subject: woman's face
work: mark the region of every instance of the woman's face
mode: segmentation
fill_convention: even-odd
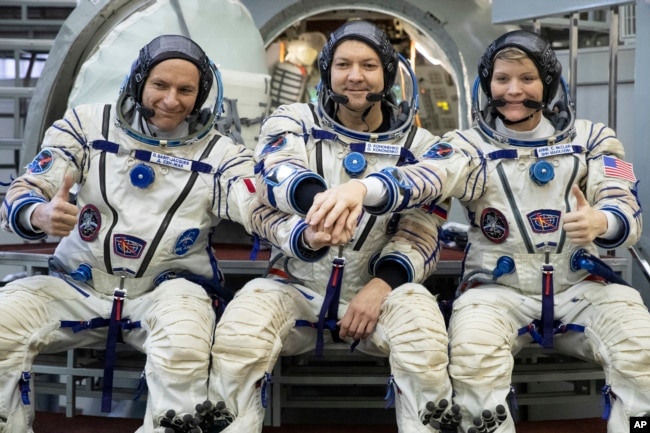
[[[533,115],[529,120],[513,125],[507,125],[510,129],[521,131],[528,131],[534,129],[541,119],[542,113],[532,108],[525,107],[522,102],[526,99],[539,102],[543,102],[543,85],[537,67],[531,59],[526,58],[519,60],[495,59],[491,83],[491,93],[494,100],[501,99],[505,100],[505,105],[496,109],[508,120],[514,122]]]

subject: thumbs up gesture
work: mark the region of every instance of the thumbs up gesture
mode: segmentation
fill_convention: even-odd
[[[563,228],[566,233],[568,238],[576,245],[586,245],[590,243],[597,237],[605,233],[608,228],[607,218],[604,212],[592,208],[577,185],[573,185],[572,189],[572,193],[576,199],[576,206],[574,210],[566,213],[563,218]]]
[[[41,230],[49,235],[63,237],[68,236],[76,224],[78,212],[76,205],[69,203],[69,193],[74,183],[72,176],[66,175],[63,184],[55,196],[47,203],[38,205],[32,213],[30,221],[33,227]]]

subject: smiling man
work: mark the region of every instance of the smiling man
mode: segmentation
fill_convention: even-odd
[[[211,346],[215,324],[226,294],[211,246],[211,233],[222,217],[249,226],[249,205],[255,196],[246,184],[253,185],[253,153],[218,133],[214,126],[222,108],[220,73],[196,42],[179,35],[163,35],[152,40],[140,50],[115,104],[89,104],[71,108],[46,131],[40,153],[10,187],[2,207],[2,226],[26,239],[36,240],[51,236],[63,237],[50,261],[51,275],[18,279],[0,290],[0,433],[31,433],[34,407],[29,398],[32,361],[42,351],[59,351],[102,343],[107,346],[102,411],[110,411],[112,366],[118,340],[147,353],[146,378],[149,395],[141,433],[183,432],[182,421],[171,414],[194,413],[194,402],[206,400]],[[205,432],[221,421],[216,419],[201,418],[196,422]],[[71,187],[77,183],[75,200],[69,200]]]
[[[246,283],[229,305],[215,333],[213,376],[210,382],[211,400],[223,400],[236,417],[224,433],[261,433],[264,416],[265,389],[278,356],[314,352],[322,354],[326,342],[336,342],[373,355],[389,357],[392,375],[386,379],[389,391],[388,401],[395,404],[398,430],[402,433],[425,433],[435,431],[455,432],[457,421],[450,412],[442,423],[443,412],[451,407],[451,388],[447,370],[447,339],[445,323],[434,296],[421,284],[435,269],[440,249],[437,233],[449,206],[444,202],[405,216],[388,215],[377,218],[367,215],[360,219],[358,231],[333,236],[327,231],[311,230],[302,219],[318,191],[351,179],[358,179],[389,165],[406,165],[421,157],[436,137],[414,124],[417,95],[416,81],[410,66],[399,56],[384,32],[367,21],[350,21],[333,32],[318,58],[321,77],[318,106],[302,103],[281,106],[264,121],[255,155],[260,205],[253,211],[254,230],[273,245],[273,266],[267,278],[258,278]],[[400,90],[400,104],[392,90],[398,76]]]

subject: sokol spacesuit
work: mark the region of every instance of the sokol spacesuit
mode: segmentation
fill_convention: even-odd
[[[650,408],[650,315],[638,292],[626,284],[598,258],[598,247],[610,249],[632,245],[641,235],[641,212],[632,165],[624,161],[624,149],[614,132],[604,125],[574,118],[572,105],[561,77],[561,66],[549,44],[534,33],[517,31],[505,34],[490,45],[481,60],[473,100],[476,124],[472,130],[450,132],[428,150],[426,158],[417,165],[385,169],[366,184],[371,191],[378,179],[387,192],[383,200],[365,200],[366,210],[379,214],[430,205],[431,200],[457,197],[464,206],[470,225],[463,280],[450,323],[450,372],[456,403],[462,407],[464,431],[481,424],[482,411],[494,412],[510,394],[513,354],[532,339],[546,347],[593,360],[602,365],[605,373],[609,433],[628,433],[629,417],[647,414]],[[587,240],[572,233],[583,214],[592,216],[580,230],[591,231],[597,218],[607,219],[606,229]],[[310,223],[317,224],[328,207],[343,196],[341,192],[322,199],[307,216]],[[522,104],[532,115],[517,119],[505,117],[498,109],[522,111]],[[539,84],[541,100],[524,99],[522,89]],[[511,416],[504,423],[490,431],[513,433],[515,429]],[[543,116],[532,130],[516,126],[534,118],[543,109]],[[499,60],[499,53],[518,48],[520,58]],[[509,92],[494,96],[492,86],[502,84]],[[348,192],[359,185],[347,185]],[[327,218],[337,218],[333,211]],[[501,70],[495,72],[498,60]]]
[[[223,217],[248,226],[248,207],[254,194],[252,153],[219,133],[213,126],[221,111],[222,88],[219,72],[198,45],[183,36],[163,35],[143,47],[121,91],[117,105],[84,105],[70,109],[46,131],[40,153],[8,190],[2,209],[2,226],[31,241],[47,236],[33,228],[24,213],[36,204],[46,204],[59,194],[66,176],[77,182],[78,223],[71,233],[60,241],[50,262],[51,275],[30,277],[7,284],[0,292],[0,433],[31,433],[35,407],[29,401],[30,372],[34,358],[41,352],[57,352],[77,347],[107,343],[103,411],[110,411],[110,366],[118,338],[146,353],[146,379],[149,392],[143,432],[164,432],[158,421],[168,409],[192,413],[195,402],[206,400],[210,352],[216,316],[215,302],[222,298],[220,273],[211,246],[211,231]],[[169,131],[147,120],[174,116],[179,106],[169,93],[165,98],[166,110],[144,105],[142,98],[148,84],[154,92],[176,92],[185,95],[198,91],[190,116]],[[169,75],[157,74],[150,85],[147,77],[172,58],[191,62],[199,71],[197,84],[174,71]],[[208,97],[215,102],[212,108],[201,108]]]
[[[447,371],[447,339],[444,321],[434,296],[421,284],[434,270],[439,253],[438,230],[448,211],[447,203],[407,215],[363,216],[352,241],[344,245],[311,249],[303,238],[306,227],[303,218],[316,192],[353,178],[359,178],[387,166],[412,163],[421,157],[435,139],[430,133],[413,125],[417,96],[412,71],[399,57],[383,32],[366,22],[347,23],[331,35],[319,58],[321,81],[319,106],[299,103],[279,107],[264,123],[256,152],[259,195],[263,202],[253,213],[254,231],[273,245],[272,267],[267,278],[254,279],[245,285],[230,303],[216,330],[214,350],[214,377],[211,381],[211,400],[223,400],[238,417],[224,432],[249,433],[261,431],[264,414],[265,387],[279,356],[299,354],[316,349],[317,355],[331,338],[341,342],[337,322],[343,318],[360,292],[374,290],[371,281],[378,278],[388,283],[387,295],[378,302],[376,330],[358,341],[357,349],[375,355],[389,357],[392,373],[389,383],[395,398],[398,429],[402,433],[432,432],[426,424],[436,425],[439,420],[426,410],[426,402],[451,401],[451,389]],[[368,51],[379,54],[378,67],[383,69],[383,87],[363,98],[368,112],[374,108],[383,112],[383,126],[371,132],[346,128],[335,114],[348,102],[347,96],[335,92],[331,77],[335,51],[348,40],[361,41]],[[403,79],[397,83],[407,96],[399,106],[391,91],[399,68]],[[362,71],[348,81],[362,81]],[[272,216],[273,209],[281,209],[285,214]],[[354,338],[342,338],[351,344]]]

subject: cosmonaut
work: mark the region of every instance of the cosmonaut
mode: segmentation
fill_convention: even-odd
[[[106,344],[106,366],[102,410],[111,411],[111,379],[117,341],[123,341],[146,353],[146,381],[149,393],[142,432],[184,431],[170,409],[177,413],[194,412],[194,403],[206,400],[211,343],[216,319],[227,296],[211,245],[212,230],[223,217],[248,226],[249,205],[255,196],[252,152],[222,136],[214,126],[222,111],[223,90],[219,70],[196,43],[180,35],[161,35],[142,48],[121,88],[117,104],[88,104],[71,108],[46,131],[40,152],[8,189],[1,213],[3,227],[30,241],[51,235],[62,236],[50,261],[50,275],[29,277],[12,282],[0,290],[0,433],[31,433],[35,409],[29,397],[32,362],[39,353],[100,344]],[[77,184],[74,203],[68,202],[71,184]],[[221,421],[210,418],[209,423],[199,420],[204,429]]]
[[[364,177],[387,166],[410,164],[420,159],[436,138],[413,123],[418,101],[416,83],[411,67],[399,56],[383,31],[364,21],[350,21],[331,34],[318,59],[321,78],[318,104],[298,103],[281,106],[264,121],[256,150],[259,205],[253,212],[254,232],[272,244],[272,266],[267,277],[251,280],[235,295],[216,329],[211,400],[223,400],[236,419],[224,432],[249,433],[262,431],[267,386],[274,366],[280,355],[302,354],[313,349],[319,355],[328,342],[346,343],[363,352],[389,358],[392,376],[386,379],[396,408],[398,430],[405,433],[428,432],[438,430],[443,413],[436,407],[451,408],[451,388],[447,370],[447,338],[444,321],[434,296],[421,284],[435,268],[439,253],[438,231],[448,212],[448,202],[407,214],[363,215],[356,233],[336,239],[317,239],[302,219],[316,194],[329,186]]]
[[[506,403],[510,393],[513,356],[522,346],[533,341],[571,355],[594,360],[602,366],[606,377],[604,415],[608,420],[608,433],[629,432],[629,417],[647,415],[650,409],[650,315],[640,295],[599,259],[599,248],[612,249],[629,246],[639,240],[642,224],[633,165],[624,160],[624,150],[614,131],[603,124],[575,118],[573,105],[561,75],[561,65],[549,43],[533,32],[515,31],[503,35],[490,44],[480,61],[473,91],[474,128],[446,133],[416,165],[387,168],[363,181],[350,182],[317,197],[306,219],[309,224],[331,226],[344,208],[351,227],[363,202],[367,212],[378,215],[430,206],[432,201],[455,197],[463,204],[470,225],[463,278],[450,320],[450,369],[455,403],[461,405],[462,426],[466,432],[487,428],[500,433],[516,431]]]

